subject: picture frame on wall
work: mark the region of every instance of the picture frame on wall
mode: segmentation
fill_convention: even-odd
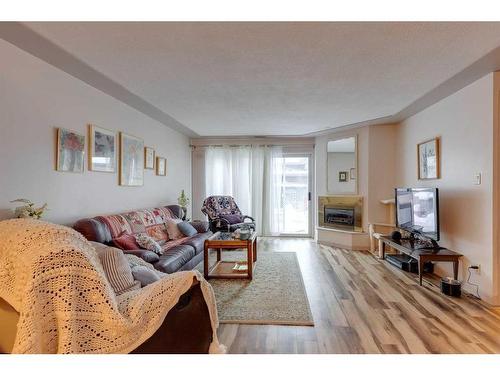
[[[156,175],[161,176],[166,176],[166,159],[158,156],[157,158],[156,156]]]
[[[56,170],[62,172],[83,173],[84,169],[84,162],[85,136],[70,130],[62,128],[57,128],[56,133]]]
[[[340,171],[339,174],[339,182],[347,182],[348,180],[348,172],[346,171]]]
[[[88,169],[91,171],[115,173],[116,169],[116,132],[96,126],[92,124],[88,124],[89,134],[89,148]]]
[[[144,168],[147,169],[154,169],[155,161],[155,151],[153,148],[149,147],[145,147],[144,150],[144,157],[145,163]]]
[[[440,141],[439,136],[435,138],[422,142],[417,145],[418,176],[419,181],[420,180],[436,179],[440,178]]]
[[[119,185],[124,186],[142,186],[144,178],[144,141],[137,137],[121,132],[119,134],[120,143],[119,162]]]

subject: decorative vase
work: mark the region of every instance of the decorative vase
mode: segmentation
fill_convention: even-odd
[[[182,219],[183,221],[186,220],[187,214],[187,207],[181,206],[182,212],[183,210],[183,215]]]

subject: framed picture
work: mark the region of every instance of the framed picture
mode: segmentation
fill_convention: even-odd
[[[116,139],[115,132],[89,124],[89,164],[88,169],[92,171],[107,172],[115,172],[116,168]]]
[[[350,168],[350,178],[351,180],[355,180],[356,178],[356,168]]]
[[[347,182],[348,180],[348,172],[346,171],[340,171],[339,174],[339,182]]]
[[[144,143],[142,139],[120,132],[120,147],[119,178],[119,184],[123,186],[143,186],[144,170]]]
[[[144,168],[147,169],[154,169],[155,155],[155,153],[154,149],[149,147],[145,147],[144,150],[144,155],[145,163]]]
[[[418,180],[432,179],[436,179],[440,178],[440,159],[439,138],[436,138],[420,143],[417,146],[418,172]]]
[[[156,174],[159,176],[166,176],[166,159],[162,157],[156,157]]]
[[[57,135],[56,170],[66,172],[83,173],[84,167],[84,158],[85,136],[63,128],[57,128]]]

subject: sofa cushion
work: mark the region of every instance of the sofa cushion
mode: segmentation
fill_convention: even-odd
[[[146,232],[150,237],[154,238],[157,242],[161,242],[168,241],[169,239],[165,224],[157,224],[146,227]]]
[[[205,240],[211,236],[213,232],[207,232],[203,233],[199,233],[193,236],[188,238],[187,240],[183,242],[183,244],[192,246],[195,250],[196,254],[198,254],[204,250],[204,244]]]
[[[160,256],[152,251],[144,249],[138,249],[136,250],[123,250],[124,254],[129,254],[134,255],[140,258],[149,263],[154,263],[158,261]]]
[[[163,254],[163,250],[161,246],[151,237],[144,233],[139,233],[135,235],[135,237],[137,242],[141,248],[149,250],[161,255]]]
[[[133,234],[122,233],[122,234],[112,240],[113,245],[118,248],[124,250],[133,250],[140,249],[140,245],[137,243],[136,239]]]
[[[167,231],[169,238],[174,240],[177,239],[183,238],[184,236],[178,227],[178,224],[182,222],[182,220],[180,219],[167,219],[166,221],[166,225]]]
[[[140,282],[135,281],[127,258],[121,250],[113,247],[109,247],[104,245],[98,246],[94,245],[94,247],[101,263],[107,278],[116,295],[122,294],[126,292],[140,288]]]
[[[210,223],[207,221],[193,221],[189,223],[199,232],[197,233],[204,233],[208,232],[210,227]]]
[[[137,265],[139,266],[136,266],[132,267],[132,273],[135,280],[140,282],[142,288],[156,281],[160,280],[160,276],[157,273],[157,272],[144,266]]]
[[[154,267],[161,272],[170,273],[176,272],[180,268],[189,261],[195,256],[195,250],[192,246],[188,245],[179,245],[168,250],[160,257],[159,261],[154,264]]]
[[[189,237],[185,237],[175,240],[170,240],[161,245],[164,253],[173,248],[180,245],[184,244],[185,242],[189,240]]]
[[[182,234],[188,237],[191,237],[197,234],[198,232],[190,223],[186,221],[181,221],[183,222],[178,223],[178,227]]]

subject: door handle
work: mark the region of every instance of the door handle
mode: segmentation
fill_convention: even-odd
[[[309,201],[313,200],[311,198],[311,192],[308,192],[308,201]]]

